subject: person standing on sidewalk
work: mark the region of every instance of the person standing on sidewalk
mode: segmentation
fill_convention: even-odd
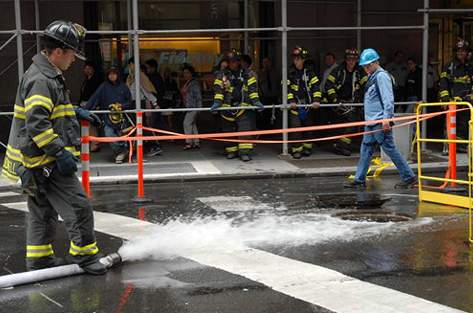
[[[382,122],[365,126],[365,132],[371,132],[364,134],[360,151],[360,156],[354,180],[344,183],[344,188],[365,188],[366,175],[377,144],[380,145],[383,150],[391,159],[399,171],[402,181],[395,186],[395,188],[408,188],[413,186],[417,180],[415,175],[405,159],[397,149],[395,145],[390,122],[385,120],[394,117],[394,100],[392,79],[389,74],[380,66],[378,53],[373,49],[369,48],[364,50],[361,55],[360,64],[369,76],[365,91],[364,102],[365,121],[371,121],[382,120]]]
[[[183,69],[183,77],[185,81],[184,85],[181,89],[181,95],[183,102],[185,108],[202,108],[202,96],[200,87],[198,82],[195,78],[195,71],[193,67],[187,64]],[[183,122],[184,134],[194,135],[198,134],[197,121],[198,111],[190,111],[185,113],[185,117]],[[199,139],[195,138],[196,139],[186,139],[186,144],[183,150],[196,149],[200,148]]]
[[[108,269],[99,261],[100,257],[95,235],[93,209],[76,174],[80,143],[80,129],[78,118],[99,123],[99,117],[82,108],[73,108],[63,74],[77,58],[85,60],[81,50],[86,30],[81,25],[66,21],[55,21],[47,26],[41,39],[43,50],[33,57],[33,62],[23,76],[18,88],[8,146],[3,166],[2,175],[14,181],[20,178],[22,191],[29,196],[27,202],[28,207],[26,235],[26,266],[29,271],[52,267],[65,264],[64,260],[56,257],[52,245],[54,241],[58,223],[58,214],[63,220],[70,240],[69,257],[71,262],[79,264],[86,272],[93,274],[104,274]]]

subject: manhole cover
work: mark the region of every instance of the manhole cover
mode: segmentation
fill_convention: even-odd
[[[335,217],[341,218],[343,220],[359,221],[376,222],[380,223],[395,222],[406,222],[412,220],[412,217],[406,214],[396,213],[391,212],[387,211],[358,211],[354,212],[343,212],[332,215]]]

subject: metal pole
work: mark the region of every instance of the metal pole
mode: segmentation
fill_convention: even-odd
[[[35,16],[35,26],[36,30],[40,30],[40,19],[39,4],[39,0],[35,0],[34,2]],[[36,36],[36,47],[37,53],[40,53],[41,48],[40,45],[40,36],[38,33]]]
[[[24,72],[23,51],[23,45],[21,29],[21,15],[20,0],[15,0],[15,20],[17,36],[17,49],[18,71],[18,78],[20,82]]]
[[[423,21],[424,25],[423,35],[422,66],[422,101],[427,103],[427,84],[428,62],[428,47],[429,25],[429,14],[428,10],[429,6],[429,0],[424,0],[424,17]],[[422,138],[427,138],[427,122],[424,120],[422,123]],[[426,142],[422,142],[422,151],[426,151]],[[426,109],[424,108],[422,113],[425,113]]]
[[[362,21],[362,0],[357,0],[357,27],[361,27]],[[361,34],[361,29],[357,29],[357,47],[358,51],[361,51],[361,38],[362,32]]]
[[[245,29],[249,27],[249,12],[248,4],[249,6],[248,0],[244,0],[244,27]],[[249,54],[249,35],[248,31],[245,31],[244,34],[244,52],[245,54]]]
[[[288,47],[287,38],[287,0],[281,0],[282,24],[282,45],[281,53],[282,55],[282,104],[285,108],[283,110],[282,125],[284,130],[288,128],[288,120],[287,97],[288,91],[287,76],[288,72],[287,53],[287,45]],[[288,133],[283,133],[283,147],[282,155],[288,155],[288,146],[287,142],[288,138]]]
[[[127,21],[128,31],[130,31],[131,30],[133,26],[132,21],[132,9],[131,0],[127,0],[126,5],[127,3]],[[130,58],[133,54],[132,38],[132,34],[130,33],[128,33],[128,57]]]

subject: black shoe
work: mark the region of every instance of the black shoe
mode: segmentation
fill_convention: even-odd
[[[93,275],[101,275],[105,274],[108,270],[108,268],[102,263],[101,263],[99,258],[96,258],[95,260],[81,264],[80,265],[81,268],[87,273]]]
[[[366,188],[366,184],[367,183],[358,181],[352,180],[344,183],[343,187],[346,188],[358,189],[362,189]]]
[[[237,157],[237,154],[233,152],[230,152],[226,154],[226,158],[229,159],[233,159]]]
[[[304,149],[303,151],[303,155],[304,157],[308,157],[312,155],[312,151],[307,149]]]
[[[163,151],[162,150],[159,146],[156,146],[152,148],[146,155],[148,157],[152,157],[156,156],[161,155]]]
[[[301,153],[299,152],[294,152],[293,154],[292,152],[292,157],[295,159],[301,159],[302,157]]]
[[[396,184],[394,188],[397,189],[407,189],[414,188],[417,182],[417,178],[415,177],[414,177],[410,179],[409,180],[400,182]]]
[[[334,152],[337,154],[345,156],[351,156],[351,151],[347,149],[340,146],[341,145],[334,144]]]
[[[246,162],[251,161],[251,157],[249,155],[245,154],[241,155],[240,156],[240,160],[244,162]]]

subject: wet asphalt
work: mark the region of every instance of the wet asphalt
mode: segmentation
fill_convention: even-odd
[[[347,212],[380,213],[397,213],[410,217],[411,221],[384,228],[370,228],[373,223],[362,222],[341,237],[330,233],[326,240],[319,240],[317,231],[324,235],[324,229],[314,229],[313,241],[309,236],[302,241],[255,241],[250,246],[292,259],[323,266],[356,278],[469,312],[473,311],[473,251],[465,244],[468,234],[468,216],[466,211],[449,209],[434,205],[417,203],[416,190],[399,191],[392,188],[399,178],[387,175],[383,180],[371,181],[366,191],[343,190],[341,178],[259,179],[147,184],[145,190],[146,196],[152,202],[138,205],[132,201],[136,193],[136,186],[124,185],[93,187],[93,203],[96,210],[144,219],[164,226],[176,220],[191,224],[204,218],[229,219],[236,226],[270,216],[288,218],[300,217],[310,232],[311,218],[320,214],[331,215]],[[196,263],[183,257],[166,260],[148,260],[126,263],[99,277],[83,275],[0,291],[0,312],[222,312],[330,312],[325,309],[280,293],[246,278]],[[0,205],[0,275],[24,271],[25,214]],[[266,206],[243,210],[217,210],[202,199],[216,196],[249,198]],[[116,251],[122,244],[122,239],[98,233],[98,241],[104,253]],[[55,247],[56,255],[64,255],[68,246],[64,230],[61,225]],[[23,201],[23,196],[0,197],[0,203]],[[313,227],[323,228],[325,224],[314,222]]]

